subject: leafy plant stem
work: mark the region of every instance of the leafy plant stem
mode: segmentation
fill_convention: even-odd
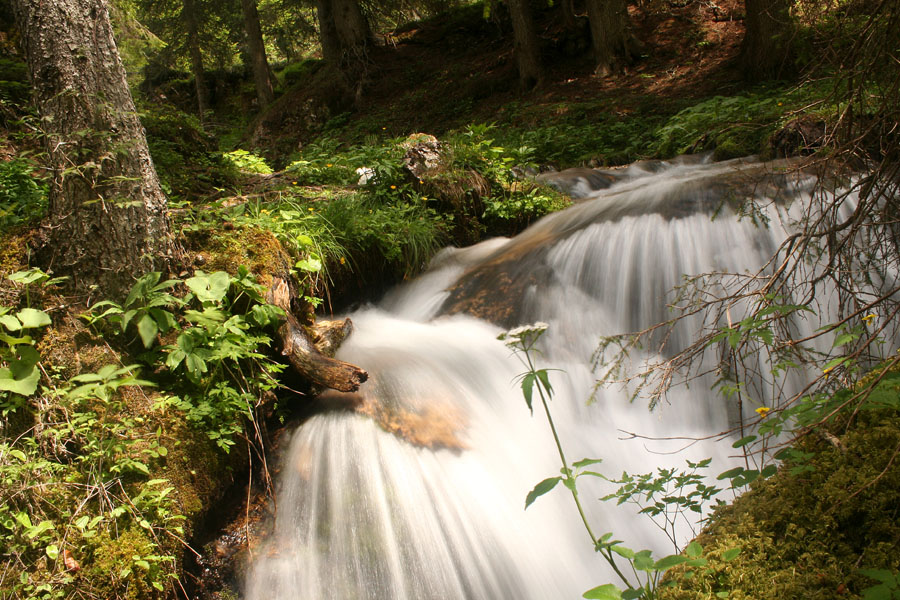
[[[554,440],[563,467],[562,471],[565,481],[565,485],[569,490],[585,528],[591,539],[591,543],[596,549],[598,546],[598,539],[594,534],[579,497],[575,478],[570,469],[548,404],[543,382],[540,377],[535,377],[538,391]],[[627,587],[631,589],[632,585],[628,579],[620,570],[609,548],[598,548],[600,553]],[[537,375],[537,371],[533,363],[530,353],[526,350],[524,354],[529,373]]]

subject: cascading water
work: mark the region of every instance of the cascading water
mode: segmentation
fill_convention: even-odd
[[[598,469],[610,476],[651,471],[657,466],[710,456],[724,466],[730,444],[698,443],[672,457],[663,454],[680,446],[672,442],[622,441],[620,431],[633,431],[653,439],[671,436],[702,437],[728,429],[736,410],[710,391],[712,380],[674,390],[654,412],[617,389],[601,390],[589,405],[595,379],[590,360],[601,336],[640,329],[668,318],[667,297],[684,275],[713,271],[752,272],[762,266],[786,234],[780,219],[788,209],[771,206],[767,228],[734,218],[727,195],[753,193],[805,194],[812,183],[800,177],[787,186],[775,186],[767,166],[734,161],[716,164],[673,164],[656,174],[634,166],[617,183],[565,211],[547,217],[516,238],[491,240],[470,248],[445,250],[421,278],[392,292],[381,304],[352,314],[355,329],[338,356],[369,371],[370,379],[357,395],[332,396],[322,411],[293,432],[280,477],[274,533],[256,554],[248,576],[245,596],[252,599],[519,599],[577,598],[587,589],[615,579],[594,551],[569,496],[561,486],[524,511],[524,498],[537,482],[559,473],[559,459],[544,417],[530,414],[514,381],[523,368],[496,336],[507,327],[539,320],[549,323],[538,364],[549,369],[556,393],[551,407],[569,459],[603,458]],[[596,533],[611,531],[631,547],[673,551],[652,523],[629,508],[595,500],[605,492],[586,483],[580,490]],[[667,344],[674,349],[687,343],[703,323],[699,317],[681,322]],[[757,178],[755,186],[744,186],[747,177]]]

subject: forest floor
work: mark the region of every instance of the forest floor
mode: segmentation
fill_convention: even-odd
[[[364,87],[353,105],[336,109],[330,95],[334,83],[327,77],[305,79],[285,89],[283,95],[261,116],[247,141],[278,163],[317,136],[327,133],[349,143],[421,132],[438,135],[476,123],[492,123],[520,128],[557,123],[588,124],[610,116],[669,116],[700,99],[736,93],[747,88],[735,64],[743,31],[741,3],[728,0],[717,2],[694,2],[674,7],[653,2],[631,7],[636,36],[644,46],[643,56],[623,73],[607,76],[595,75],[586,18],[580,16],[575,30],[565,30],[552,8],[539,15],[539,36],[547,70],[547,80],[536,89],[523,93],[519,88],[510,29],[497,18],[484,19],[479,5],[377,35],[381,44],[370,48]]]

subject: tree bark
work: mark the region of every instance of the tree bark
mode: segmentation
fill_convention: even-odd
[[[349,334],[349,321],[337,323],[330,322],[319,329],[318,334],[320,341],[319,346],[291,312],[291,296],[290,287],[285,280],[279,277],[273,277],[268,296],[269,302],[283,309],[286,315],[286,320],[278,329],[277,336],[282,346],[282,351],[296,371],[317,385],[345,392],[355,392],[368,378],[367,372],[357,366],[327,356],[323,351],[331,353],[345,336]]]
[[[191,68],[195,81],[199,115],[202,122],[209,105],[209,95],[205,77],[205,73],[199,39],[199,15],[196,0],[184,0],[183,5],[182,16],[186,30],[187,36],[188,53],[190,58]]]
[[[49,196],[49,213],[45,228],[47,242],[39,251],[38,259],[57,274],[70,274],[77,288],[99,285],[101,293],[115,298],[131,287],[136,277],[150,270],[167,271],[183,254],[172,236],[166,210],[166,203],[126,81],[126,75],[116,47],[105,0],[14,0],[13,4],[30,73],[36,104],[43,118],[46,149],[52,174]]]
[[[253,75],[259,103],[261,109],[269,105],[274,99],[274,93],[264,43],[262,36],[256,0],[241,0],[245,32],[247,36],[248,48],[251,59]]]
[[[563,0],[560,4],[560,10],[562,13],[562,23],[564,28],[568,30],[574,30],[576,27],[574,0]]]
[[[750,81],[758,81],[792,76],[794,71],[792,39],[793,33],[793,25],[790,13],[791,3],[787,0],[745,0],[745,34],[741,45],[740,62],[744,78]]]
[[[623,70],[627,65],[632,63],[640,54],[639,45],[631,32],[626,0],[586,0],[587,10],[590,25],[591,35],[596,64],[596,73],[606,75]]]
[[[544,72],[541,60],[539,44],[528,0],[507,0],[512,23],[514,38],[514,50],[517,62],[520,86],[524,92],[542,84],[544,80]]]
[[[317,18],[319,26],[319,37],[322,50],[323,58],[326,62],[336,66],[340,66],[341,54],[341,42],[337,32],[331,0],[317,0],[316,4],[317,12]]]
[[[368,24],[357,0],[332,0],[333,16],[338,38],[345,53],[367,47],[370,38],[370,32]]]

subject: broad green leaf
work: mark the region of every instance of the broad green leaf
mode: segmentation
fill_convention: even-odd
[[[129,307],[140,298],[147,296],[147,291],[155,285],[159,280],[161,276],[161,272],[150,272],[137,279],[125,301],[124,306]]]
[[[13,515],[16,521],[22,526],[28,529],[32,528],[32,524],[30,518],[28,514],[24,512],[18,512]]]
[[[858,336],[853,334],[847,333],[843,333],[836,338],[833,343],[833,348],[840,347],[855,340]]]
[[[22,323],[22,329],[35,328],[47,326],[51,324],[51,318],[43,311],[30,308],[24,308],[18,312],[16,316]]]
[[[31,344],[33,341],[30,336],[12,337],[5,334],[0,333],[0,341],[1,341],[12,347],[13,346],[24,344]]]
[[[26,271],[21,271],[13,273],[7,276],[7,279],[14,282],[21,283],[26,285],[42,281],[49,279],[49,275],[37,268],[33,268]]]
[[[157,335],[159,329],[156,321],[149,313],[142,316],[137,323],[138,332],[145,348],[150,348]]]
[[[691,559],[686,562],[686,566],[695,567],[705,567],[708,563],[708,559],[701,557]]]
[[[633,562],[634,568],[638,570],[649,571],[654,570],[654,562],[652,558],[650,550],[643,550],[636,553]]]
[[[595,459],[585,458],[573,463],[572,467],[580,468],[594,464],[598,464],[604,461],[601,459]]]
[[[527,494],[525,505],[525,510],[539,497],[550,491],[559,483],[562,478],[557,476],[557,477],[548,478],[538,483],[532,491]]]
[[[167,310],[165,310],[158,308],[150,308],[149,313],[156,322],[160,332],[165,333],[177,327],[177,323],[172,313]]]
[[[41,534],[54,528],[54,523],[48,520],[44,520],[37,525],[29,529],[25,534],[27,538],[33,539]]]
[[[15,317],[7,314],[8,315],[0,315],[0,325],[2,325],[8,330],[12,332],[21,330],[22,326],[21,322]]]
[[[767,478],[773,475],[777,472],[777,465],[771,464],[763,468],[759,475],[763,478]]]
[[[608,548],[613,552],[629,560],[633,559],[635,555],[634,551],[624,546],[615,545]]]
[[[301,271],[311,273],[318,273],[322,268],[322,262],[312,254],[310,257],[300,260],[295,264],[295,268]]]
[[[654,569],[660,571],[664,571],[673,567],[689,561],[688,557],[680,555],[669,555],[661,559],[654,564]]]
[[[732,448],[739,448],[744,446],[756,440],[758,436],[754,435],[749,435],[738,440],[732,444]]]
[[[604,584],[587,591],[583,594],[583,598],[594,600],[622,600],[622,593],[614,584]]]
[[[894,600],[895,596],[889,586],[885,584],[880,584],[863,590],[863,600]]]
[[[722,558],[725,562],[729,562],[734,559],[740,554],[742,549],[740,547],[736,547],[727,550],[722,553]]]
[[[701,556],[703,550],[702,545],[695,541],[691,541],[685,550],[686,555],[691,558],[697,558]]]
[[[201,302],[220,302],[226,295],[230,286],[231,280],[230,276],[225,271],[218,271],[208,275],[199,270],[195,272],[195,276],[185,280],[185,283]]]
[[[56,560],[59,554],[59,548],[54,544],[49,544],[45,549],[47,556],[52,560]]]
[[[207,367],[205,361],[196,353],[186,354],[185,362],[188,372],[197,377],[201,374],[207,372]]]
[[[542,369],[535,372],[546,390],[551,397],[553,392],[546,369]]]
[[[737,467],[732,469],[731,469],[722,473],[717,476],[717,480],[732,479],[744,472],[744,467]]]
[[[897,575],[888,570],[882,569],[860,569],[858,572],[863,575],[870,578],[886,584],[895,583],[897,580]]]
[[[848,361],[848,357],[838,357],[833,359],[827,363],[823,368],[823,372],[827,372],[844,363]]]
[[[535,381],[535,377],[534,373],[528,373],[523,377],[521,386],[524,398],[529,409],[533,415],[532,402],[533,386]]]
[[[39,355],[34,347],[26,345],[17,348],[18,357],[8,360],[8,368],[0,368],[0,391],[8,391],[25,396],[29,396],[35,392],[38,386],[40,378],[40,371],[36,366],[39,361]]]

